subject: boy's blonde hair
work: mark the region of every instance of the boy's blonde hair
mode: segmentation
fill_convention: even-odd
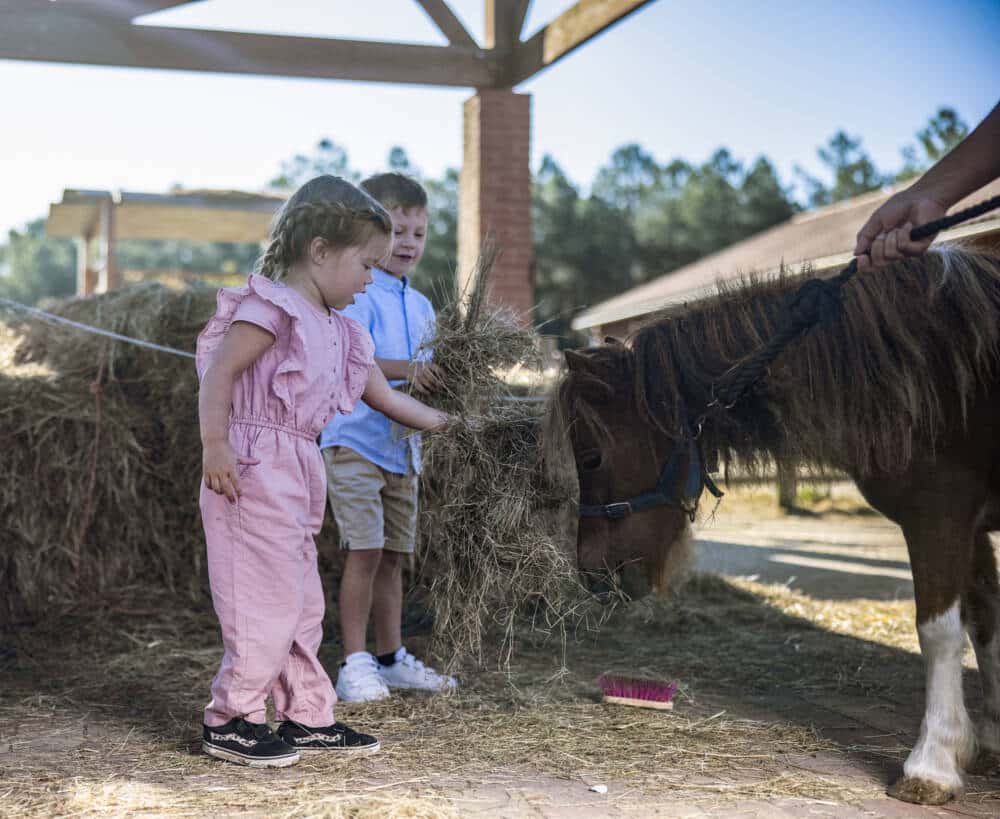
[[[427,193],[421,184],[414,179],[398,172],[388,172],[374,175],[361,182],[361,188],[389,210],[399,207],[405,210],[412,208],[426,208],[428,201]]]
[[[341,177],[323,174],[302,185],[282,207],[275,217],[268,246],[257,265],[257,273],[274,280],[280,279],[291,265],[302,257],[313,238],[321,237],[333,246],[348,247],[362,246],[376,235],[392,236],[392,221],[387,209],[367,193]]]

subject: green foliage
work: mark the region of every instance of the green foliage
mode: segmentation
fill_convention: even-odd
[[[459,187],[459,175],[456,169],[447,169],[442,179],[425,179],[421,180],[428,193],[428,224],[427,241],[424,255],[413,275],[413,285],[430,298],[437,310],[452,300],[457,284],[457,234]]]
[[[817,154],[833,175],[833,185],[829,186],[819,179],[797,169],[808,191],[808,204],[813,208],[837,202],[879,189],[893,179],[880,173],[867,153],[863,150],[861,138],[853,138],[843,131],[838,131],[825,146],[818,149]]]
[[[399,146],[393,146],[390,150],[387,161],[388,170],[417,178],[420,174],[412,164],[407,154],[403,148]]]
[[[908,181],[924,172],[962,141],[969,131],[968,126],[953,109],[943,107],[930,119],[925,127],[916,133],[920,149],[912,145],[905,146],[901,151],[905,164],[895,177],[896,182]]]
[[[58,298],[73,295],[76,289],[76,252],[72,241],[51,239],[44,236],[44,219],[37,219],[27,224],[23,231],[10,230],[6,245],[0,245],[0,296],[31,305],[47,297]]]
[[[630,168],[622,162],[629,155],[619,152],[613,157],[611,166],[600,169],[594,188],[610,205],[616,202],[606,191],[615,192],[607,182],[617,179],[626,183],[627,199],[638,250],[638,268],[632,275],[639,281],[644,281],[688,263],[789,218],[797,208],[768,160],[761,156],[748,170],[725,149],[720,149],[702,166],[694,166],[679,158],[659,167],[647,157],[631,152],[636,167]]]
[[[176,271],[192,273],[208,273],[245,274],[252,270],[261,251],[259,243],[196,242],[171,240],[122,240],[116,244],[116,259],[120,270],[159,271]]]
[[[318,142],[311,155],[297,154],[282,163],[279,173],[268,184],[272,190],[291,191],[315,176],[326,174],[341,176],[355,182],[360,181],[360,176],[349,168],[348,156],[346,150],[328,138],[324,138]]]
[[[722,147],[700,166],[676,157],[662,165],[637,143],[619,147],[595,176],[589,196],[582,193],[551,156],[544,157],[535,177],[532,203],[535,238],[536,321],[545,333],[560,336],[564,343],[579,343],[570,330],[572,316],[582,309],[698,259],[788,219],[800,208],[768,159],[760,156],[747,166]],[[969,129],[951,108],[941,108],[916,135],[918,145],[905,148],[903,167],[895,174],[882,174],[865,151],[860,140],[840,130],[817,152],[829,172],[826,181],[797,171],[805,184],[807,205],[814,207],[836,202],[918,174],[950,150],[965,136]],[[440,179],[424,178],[402,147],[394,146],[387,156],[386,167],[418,178],[429,193],[429,226],[426,253],[413,279],[438,307],[453,294],[457,261],[458,171],[449,168]],[[70,295],[75,289],[74,250],[70,242],[45,239],[39,219],[0,247],[0,293],[32,303],[44,296]],[[118,265],[125,269],[241,272],[250,270],[260,250],[256,245],[123,241],[118,244]],[[333,173],[358,182],[362,177],[351,165],[347,151],[330,139],[321,139],[311,153],[291,156],[268,185],[274,189],[291,190],[319,173]]]
[[[596,195],[584,198],[553,159],[546,155],[535,181],[533,200],[535,235],[535,275],[537,311],[534,318],[544,334],[572,340],[570,322],[574,314],[587,305],[623,291],[636,283],[638,247],[627,212],[615,207]]]
[[[592,187],[592,193],[614,208],[626,211],[632,216],[644,205],[653,190],[657,189],[661,181],[662,170],[653,157],[642,149],[638,144],[631,144],[620,147],[612,153],[609,164],[599,169]]]
[[[969,131],[968,127],[952,108],[941,108],[929,121],[926,127],[918,132],[918,139],[925,153],[929,165],[938,161],[964,139]]]

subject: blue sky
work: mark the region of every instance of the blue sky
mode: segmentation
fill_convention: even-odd
[[[637,141],[661,161],[677,156],[700,162],[722,145],[747,162],[762,153],[773,159],[786,182],[792,182],[795,164],[819,174],[815,149],[840,127],[860,137],[880,168],[891,169],[900,165],[900,150],[939,105],[952,105],[970,125],[980,121],[1000,97],[1000,2],[976,1],[772,0],[766,3],[731,0],[658,0],[516,90],[533,96],[532,166],[548,152],[585,188],[616,146]],[[65,187],[162,191],[172,186],[260,189],[292,153],[309,150],[321,137],[330,136],[346,148],[354,165],[363,171],[380,170],[391,145],[403,145],[416,165],[431,176],[461,164],[461,104],[471,90],[100,68],[0,61],[4,128],[0,132],[0,233],[43,214]],[[217,0],[207,1],[147,18],[156,23],[442,44],[443,39],[413,0]],[[572,4],[572,0],[534,0],[526,28],[526,35]],[[483,0],[450,0],[476,38],[483,34]]]

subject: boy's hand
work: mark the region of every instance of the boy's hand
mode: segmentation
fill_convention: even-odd
[[[259,459],[238,455],[228,441],[222,441],[217,443],[206,445],[203,450],[203,477],[206,487],[219,494],[223,494],[234,503],[241,493],[238,477],[238,465],[255,465],[260,463]]]
[[[444,385],[444,377],[441,369],[431,362],[415,361],[411,366],[410,382],[418,393],[425,394],[435,392]]]

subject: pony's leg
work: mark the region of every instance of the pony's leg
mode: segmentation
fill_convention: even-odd
[[[962,787],[962,771],[974,757],[976,745],[974,729],[965,707],[962,686],[962,657],[965,645],[965,630],[962,622],[960,600],[964,591],[972,557],[974,513],[958,515],[957,503],[946,510],[929,498],[923,505],[917,495],[903,523],[914,578],[919,642],[926,666],[926,703],[919,739],[904,764],[902,777],[889,788],[888,795],[910,802],[925,804],[943,804],[959,793]],[[955,496],[948,492],[947,497],[954,502]]]
[[[981,754],[975,766],[977,770],[987,770],[993,767],[1000,758],[1000,584],[993,547],[988,534],[983,531],[976,536],[971,576],[963,602],[963,613],[971,641],[975,650],[983,688],[984,701],[982,718],[978,725],[978,737]]]

